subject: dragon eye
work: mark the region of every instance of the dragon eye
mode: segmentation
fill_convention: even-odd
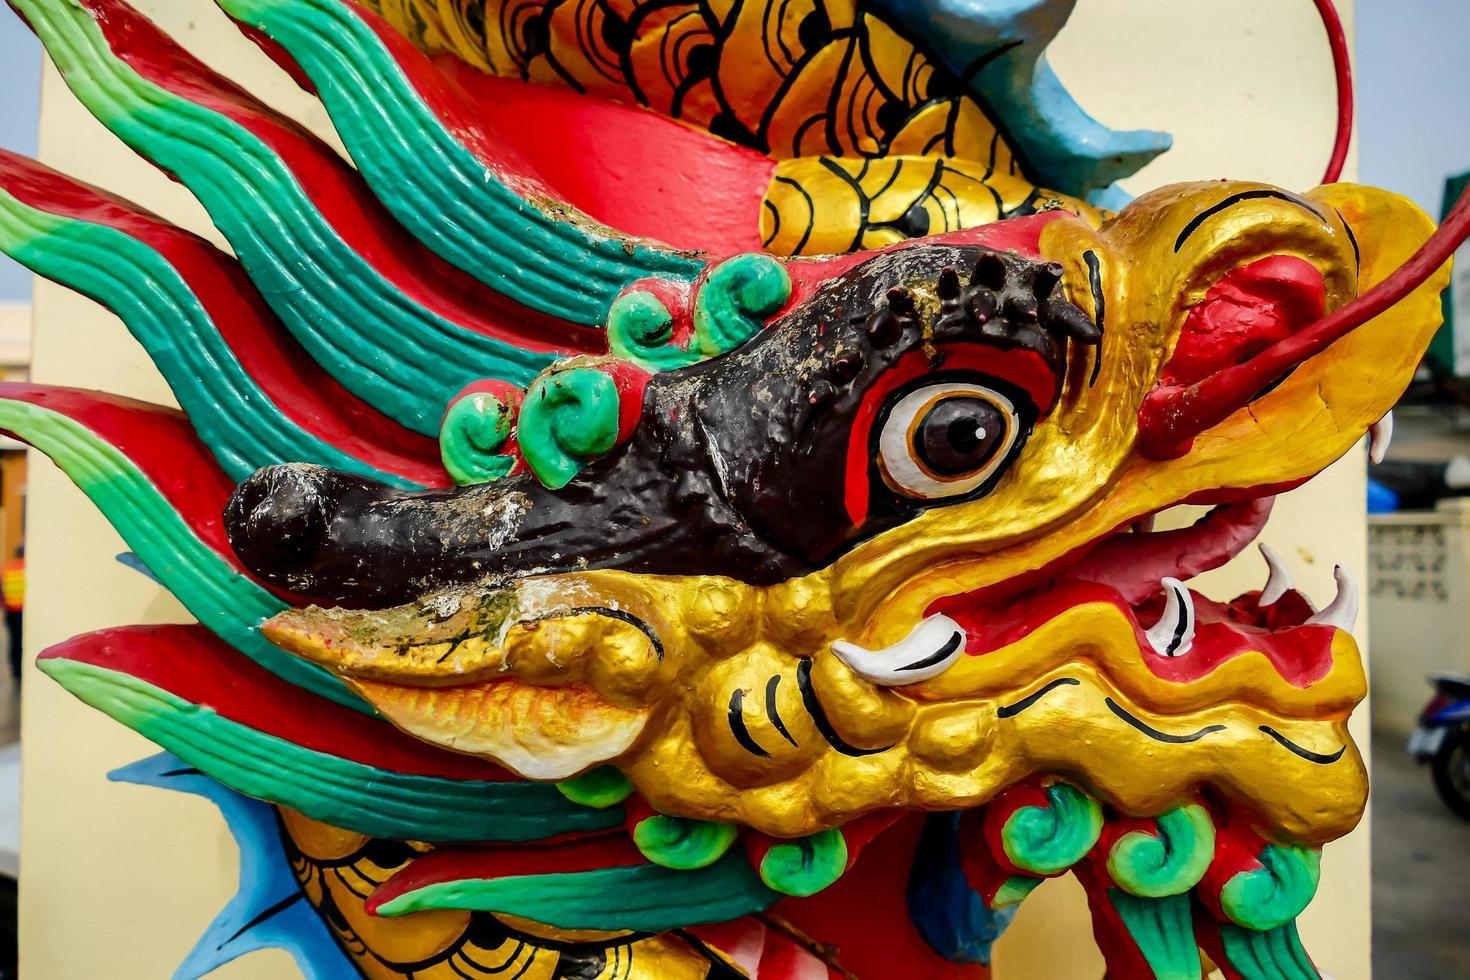
[[[1003,464],[1017,440],[1022,427],[1011,399],[982,385],[971,383],[932,384],[905,394],[892,407],[880,433],[878,443],[881,469],[893,489],[907,496],[926,500],[968,494],[986,482]]]

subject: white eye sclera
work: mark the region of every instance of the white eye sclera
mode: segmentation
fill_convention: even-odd
[[[894,491],[919,499],[938,499],[968,494],[986,482],[1003,465],[1020,434],[1021,424],[1011,399],[981,384],[964,382],[930,384],[904,395],[891,409],[880,433],[878,443],[880,468]]]

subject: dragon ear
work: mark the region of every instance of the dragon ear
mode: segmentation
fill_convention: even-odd
[[[1392,406],[1410,380],[1428,340],[1440,322],[1440,295],[1448,276],[1447,266],[1430,276],[1401,302],[1314,353],[1308,349],[1279,384],[1252,386],[1237,409],[1218,423],[1172,446],[1162,439],[1149,446],[1147,424],[1140,427],[1142,453],[1163,471],[1189,471],[1183,482],[1201,490],[1292,484],[1309,477],[1347,452]],[[1404,264],[1432,234],[1435,225],[1414,204],[1395,194],[1352,185],[1330,185],[1304,196],[1300,210],[1314,212],[1315,236],[1295,239],[1288,250],[1294,261],[1306,260],[1322,273],[1331,310],[1350,300],[1336,287],[1346,278],[1359,296]],[[1309,311],[1300,294],[1307,284],[1300,282],[1280,294],[1274,308],[1292,322],[1293,333],[1315,324],[1293,324]],[[1180,411],[1189,410],[1187,384],[1172,389],[1186,394]],[[1167,412],[1154,411],[1155,421],[1169,419]],[[1153,408],[1145,402],[1143,422]]]

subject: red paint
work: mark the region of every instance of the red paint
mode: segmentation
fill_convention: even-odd
[[[988,806],[967,811],[961,815],[959,834],[962,845],[960,866],[969,887],[979,895],[987,908],[995,909],[996,896],[1016,872],[1007,867],[1002,867],[985,828]],[[1026,877],[1035,877],[1027,873]]]
[[[311,201],[342,239],[409,300],[468,330],[502,339],[526,350],[589,353],[606,349],[601,331],[570,324],[525,307],[492,290],[442,260],[402,229],[373,195],[355,170],[304,128],[267,107],[187,53],[146,19],[118,0],[78,0],[95,19],[115,53],[143,78],[182,98],[230,118],[264,142],[284,162]]]
[[[764,155],[676,122],[645,108],[621,104],[562,88],[495,77],[445,56],[437,65],[465,90],[477,116],[498,144],[513,146],[556,195],[596,219],[629,234],[647,237],[680,249],[705,252],[715,259],[762,249],[759,228],[762,201],[777,164]]]
[[[402,732],[387,723],[326,700],[278,679],[199,625],[168,625],[113,628],[78,636],[45,650],[39,657],[94,665],[135,677],[194,704],[206,706],[227,719],[302,747],[392,772],[441,778],[495,782],[518,781],[516,777],[486,761],[433,747]]]
[[[198,440],[183,413],[144,402],[100,392],[16,382],[0,383],[0,398],[26,402],[58,413],[82,424],[135,464],[160,492],[193,533],[234,570],[248,575],[233,554],[222,526],[222,512],[235,485],[220,470],[205,446]],[[10,433],[23,441],[21,433]]]
[[[610,357],[597,367],[614,380],[618,396],[618,423],[617,444],[621,444],[630,438],[642,416],[645,389],[651,377],[648,372],[632,362]]]
[[[1043,357],[1033,352],[1017,348],[1005,350],[978,341],[973,344],[947,344],[937,347],[938,355],[932,360],[923,349],[911,351],[888,370],[866,391],[854,417],[845,459],[844,505],[854,527],[861,526],[867,519],[871,490],[869,476],[875,455],[872,430],[889,395],[905,384],[928,375],[951,371],[971,371],[991,376],[1019,387],[1026,391],[1043,413],[1053,405],[1058,391],[1058,381]]]
[[[416,858],[377,888],[365,903],[366,912],[375,915],[382,905],[402,895],[436,884],[468,880],[490,880],[507,877],[585,872],[613,867],[641,866],[649,864],[626,835],[619,833],[546,844],[522,843],[499,846],[441,847]]]
[[[811,898],[786,898],[772,907],[770,914],[828,950],[839,965],[866,978],[923,978],[927,980],[980,980],[989,976],[989,968],[976,964],[955,964],[942,959],[922,938],[912,924],[907,905],[908,878],[926,815],[918,812],[905,812],[894,826],[873,840],[863,851],[860,859],[834,884]]]
[[[1323,184],[1337,182],[1343,172],[1352,137],[1354,109],[1354,88],[1351,65],[1351,54],[1345,30],[1333,0],[1314,0],[1328,38],[1333,63],[1337,96],[1337,116],[1333,150],[1323,178]]]
[[[1330,345],[1400,302],[1452,257],[1459,245],[1470,235],[1470,189],[1466,189],[1442,225],[1414,255],[1372,289],[1290,337],[1275,344],[1243,364],[1228,367],[1192,385],[1162,386],[1148,393],[1139,414],[1139,449],[1149,459],[1174,459],[1187,453],[1195,436],[1220,423],[1298,365],[1326,349]]]
[[[1173,577],[1184,580],[1226,564],[1260,535],[1271,512],[1274,497],[1264,497],[1215,508],[1190,526],[1167,531],[1154,531],[1140,534],[1121,529],[1100,541],[1067,568],[1067,577],[1101,584],[1115,589],[1126,602],[1137,605],[1158,594],[1162,578]]]
[[[1241,620],[1244,609],[1218,603],[1191,590],[1197,617],[1195,640],[1188,654],[1168,658],[1150,654],[1145,632],[1162,613],[1162,598],[1156,596],[1134,608],[1116,590],[1091,582],[1065,581],[1051,587],[992,603],[978,602],[973,594],[945,598],[933,604],[925,613],[941,612],[955,619],[967,633],[966,652],[972,656],[983,656],[1019,641],[1051,620],[1080,605],[1098,602],[1112,603],[1132,623],[1140,649],[1139,657],[1150,672],[1164,680],[1185,684],[1198,681],[1237,656],[1253,651],[1264,654],[1282,678],[1296,687],[1305,688],[1327,676],[1332,667],[1332,642],[1337,631],[1330,626],[1281,625],[1274,630]]]
[[[1242,363],[1322,316],[1326,302],[1325,281],[1316,267],[1306,260],[1290,255],[1274,255],[1229,271],[1209,289],[1203,301],[1189,311],[1173,353],[1160,379],[1164,385],[1191,385],[1221,368]]]
[[[1195,890],[1195,894],[1215,918],[1226,922],[1227,917],[1220,905],[1220,893],[1225,884],[1238,874],[1263,868],[1259,858],[1267,843],[1249,824],[1243,813],[1228,807],[1217,806],[1211,808],[1211,815],[1216,827],[1216,850],[1210,865]]]
[[[140,241],[164,257],[189,286],[244,369],[283,413],[301,428],[345,452],[376,467],[429,486],[448,485],[435,441],[409,431],[352,395],[316,364],[275,318],[234,259],[202,239],[100,189],[72,179],[18,155],[0,149],[0,187],[28,206],[51,214],[109,227]]]

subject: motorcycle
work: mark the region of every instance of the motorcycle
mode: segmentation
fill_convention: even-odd
[[[1454,674],[1434,674],[1429,679],[1437,691],[1421,714],[1408,746],[1409,754],[1418,761],[1431,764],[1434,785],[1443,802],[1462,819],[1470,820],[1470,675]]]

